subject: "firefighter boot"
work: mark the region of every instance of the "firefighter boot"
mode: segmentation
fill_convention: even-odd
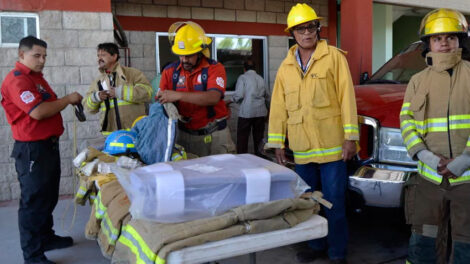
[[[55,235],[53,235],[53,236],[45,241],[44,242],[44,251],[48,251],[56,249],[66,248],[72,246],[73,244],[73,240],[71,237],[67,236],[68,237],[63,237]]]
[[[45,255],[41,255],[33,260],[26,260],[25,259],[24,264],[56,264],[56,263],[49,260],[47,258]]]

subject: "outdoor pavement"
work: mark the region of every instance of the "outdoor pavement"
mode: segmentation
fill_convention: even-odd
[[[363,214],[349,217],[350,236],[349,245],[348,264],[401,264],[405,261],[407,242],[410,228],[404,225],[401,212],[395,209],[374,209]],[[74,246],[69,248],[46,252],[47,257],[59,264],[92,264],[111,263],[108,259],[103,257],[96,242],[88,240],[84,237],[84,228],[88,219],[90,211],[90,206],[75,206],[70,198],[61,198],[54,212],[55,229],[57,234],[72,236],[75,242]],[[18,201],[0,202],[0,263],[12,264],[23,263],[17,224],[17,217]],[[305,243],[301,243],[264,251],[257,253],[257,264],[264,264],[278,263],[283,264],[296,263],[295,258],[296,252],[306,247]],[[249,263],[248,255],[217,261],[221,264],[240,264]],[[315,264],[328,264],[328,259],[322,259],[311,262]]]

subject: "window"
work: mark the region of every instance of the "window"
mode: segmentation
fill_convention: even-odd
[[[0,12],[0,45],[4,47],[11,47],[18,46],[19,41],[24,37],[30,35],[34,36],[39,38],[39,27],[38,18],[37,14],[25,13],[4,13]]]
[[[226,92],[234,91],[237,79],[240,75],[244,73],[243,65],[245,60],[250,59],[256,64],[256,72],[262,76],[268,85],[267,54],[267,38],[262,36],[221,35],[217,34],[206,34],[213,39],[209,48],[211,52],[211,58],[223,64],[226,70],[227,79]],[[156,33],[156,50],[158,51],[156,55],[157,72],[160,73],[162,67],[168,63],[179,59],[171,51],[167,33]]]

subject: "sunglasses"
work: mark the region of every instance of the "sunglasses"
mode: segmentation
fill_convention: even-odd
[[[295,31],[300,34],[304,34],[307,29],[309,33],[311,33],[315,32],[318,28],[318,24],[313,24],[313,23],[306,26],[298,27],[296,27],[294,29]]]

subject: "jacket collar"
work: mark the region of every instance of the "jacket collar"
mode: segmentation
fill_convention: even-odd
[[[111,71],[112,72],[116,72],[116,79],[122,79],[126,80],[126,78],[124,74],[123,69],[119,62],[120,61],[117,61]],[[107,75],[106,71],[99,69],[100,73],[105,76]]]
[[[457,51],[448,53],[431,52],[427,52],[425,61],[428,66],[435,70],[439,72],[442,72],[452,68],[459,63],[462,59],[462,49],[458,49]]]
[[[328,45],[326,41],[327,40],[318,40],[317,45],[312,57],[314,60],[318,60],[324,56],[328,54]],[[289,64],[298,64],[297,62],[295,53],[298,47],[298,45],[296,44],[290,48],[288,52],[287,61],[285,61]]]
[[[18,61],[17,61],[15,65],[15,68],[21,72],[26,75],[28,75],[30,74],[43,76],[43,73],[41,72],[35,72],[30,69],[30,68]]]

